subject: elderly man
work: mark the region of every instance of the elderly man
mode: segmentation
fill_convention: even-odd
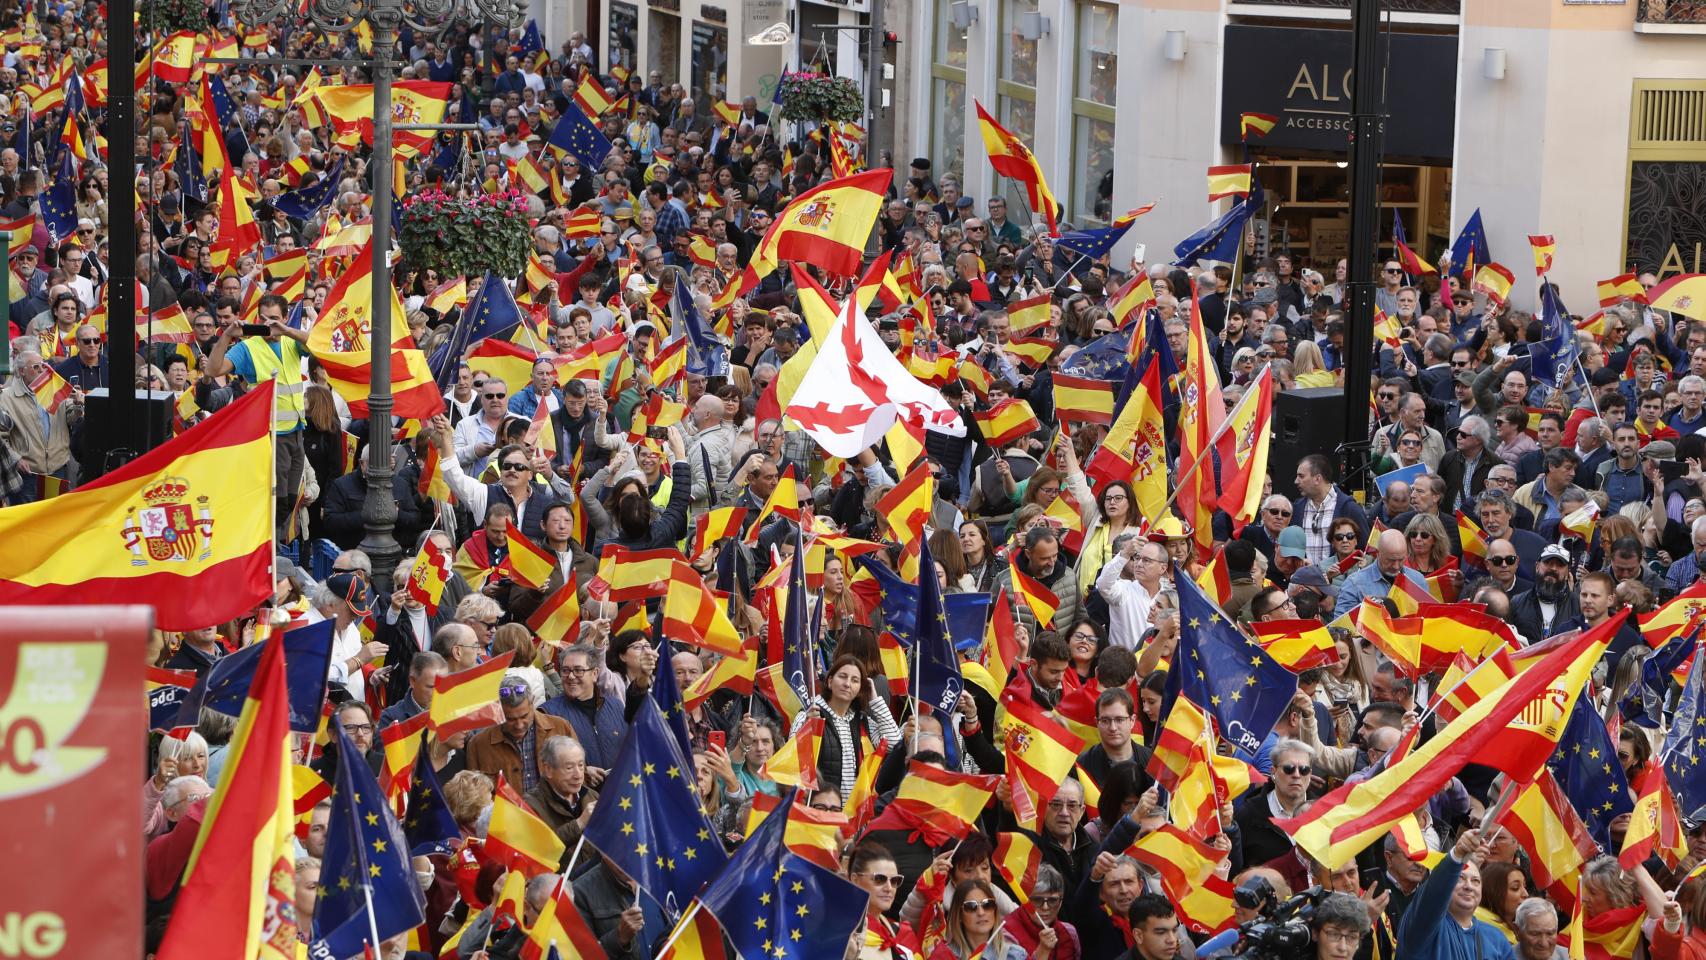
[[[1270,747],[1271,777],[1269,785],[1246,800],[1238,809],[1236,819],[1241,834],[1244,862],[1249,865],[1266,865],[1292,851],[1293,843],[1287,834],[1274,825],[1273,820],[1297,816],[1307,796],[1312,771],[1313,749],[1296,739],[1280,739]]]
[[[1417,571],[1405,566],[1407,551],[1404,533],[1394,528],[1380,532],[1376,545],[1376,562],[1354,572],[1341,584],[1334,610],[1334,617],[1342,616],[1360,605],[1365,597],[1384,598],[1399,575],[1406,576],[1419,585],[1426,585]]]
[[[598,669],[602,661],[598,651],[590,645],[578,644],[564,650],[560,656],[558,673],[562,680],[563,692],[540,706],[541,711],[568,721],[576,739],[583,749],[589,782],[595,786],[601,783],[615,756],[627,727],[622,701],[603,696],[596,683]]]
[[[1116,854],[1104,848],[1096,857],[1084,882],[1079,885],[1072,907],[1076,908],[1077,926],[1085,957],[1117,957],[1127,950],[1126,924],[1116,924],[1115,918],[1126,919],[1140,901],[1156,899],[1165,907],[1168,917],[1174,912],[1164,898],[1145,894],[1145,886],[1139,864],[1129,856]],[[1168,953],[1151,960],[1169,960],[1174,954]]]
[[[1162,577],[1168,570],[1169,558],[1164,545],[1147,540],[1133,531],[1119,537],[1118,553],[1107,561],[1096,578],[1095,588],[1109,607],[1109,643],[1136,651],[1150,625],[1150,613],[1162,592]]]
[[[108,386],[108,364],[102,350],[102,339],[99,330],[92,325],[84,324],[76,328],[77,351],[75,355],[62,361],[55,366],[55,371],[71,385],[85,392],[94,389]]]
[[[1475,916],[1482,899],[1480,872],[1474,854],[1478,851],[1485,853],[1485,844],[1477,829],[1462,831],[1452,850],[1439,863],[1418,890],[1398,929],[1398,942],[1404,945],[1403,955],[1418,960],[1445,960],[1456,957],[1478,957],[1482,960],[1514,960],[1514,950],[1499,929]]]
[[[51,413],[44,410],[29,385],[47,366],[35,351],[25,350],[14,354],[14,374],[0,393],[0,438],[20,459],[19,467],[24,471],[70,479],[71,456],[70,435],[72,425],[81,420],[83,408],[80,392],[75,392]],[[23,497],[34,498],[34,490],[24,490]]]
[[[1568,948],[1558,943],[1559,925],[1556,905],[1541,897],[1530,897],[1520,903],[1515,913],[1513,925],[1517,940],[1516,953],[1518,960],[1566,960],[1569,956]],[[1655,944],[1665,935],[1656,930],[1654,936]],[[1666,907],[1676,906],[1674,899]]]
[[[1378,432],[1375,439],[1376,451],[1397,450],[1399,439],[1406,433],[1415,433],[1422,438],[1421,460],[1429,471],[1437,471],[1447,451],[1443,435],[1426,423],[1427,409],[1427,398],[1417,391],[1405,394],[1399,402],[1396,422]]]
[[[693,404],[691,419],[695,432],[687,448],[687,459],[692,475],[691,508],[696,512],[706,510],[728,482],[733,471],[732,454],[736,433],[733,425],[724,418],[724,401],[713,395],[703,395]]]
[[[586,754],[578,742],[568,737],[554,736],[543,742],[540,753],[541,765],[541,782],[524,796],[527,802],[564,843],[565,850],[559,868],[565,865],[581,838],[582,831],[595,806],[597,795],[588,784]]]
[[[1272,494],[1265,499],[1258,517],[1258,523],[1248,524],[1240,531],[1238,539],[1248,542],[1261,552],[1271,567],[1273,561],[1276,544],[1282,532],[1289,526],[1293,513],[1293,502],[1280,494]]]
[[[1519,504],[1504,490],[1491,487],[1475,499],[1482,529],[1488,539],[1504,538],[1510,541],[1520,559],[1519,575],[1528,579],[1534,579],[1535,564],[1546,544],[1545,539],[1530,530],[1516,529],[1513,524]],[[1501,469],[1508,469],[1508,465],[1501,465]]]
[[[539,785],[544,759],[544,744],[554,736],[573,738],[573,732],[568,722],[557,717],[536,712],[530,684],[526,675],[513,670],[506,672],[499,689],[499,700],[504,716],[503,723],[483,730],[469,739],[467,745],[467,767],[495,778],[500,774],[520,792],[531,791]]]
[[[1502,461],[1488,448],[1492,438],[1491,428],[1484,417],[1478,414],[1465,417],[1459,425],[1455,449],[1440,459],[1436,471],[1448,486],[1447,500],[1441,506],[1442,511],[1449,513],[1470,502],[1480,494],[1486,483],[1488,472]]]

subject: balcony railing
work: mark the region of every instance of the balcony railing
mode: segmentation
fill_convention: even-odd
[[[1381,0],[1382,12],[1438,14],[1454,16],[1460,14],[1461,0]],[[1263,6],[1349,10],[1351,0],[1237,0],[1237,2]],[[1688,5],[1706,5],[1706,0],[1693,0]]]
[[[1636,0],[1636,21],[1641,23],[1662,24],[1706,25],[1706,0]]]

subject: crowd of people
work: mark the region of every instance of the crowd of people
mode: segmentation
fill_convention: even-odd
[[[219,136],[252,188],[262,244],[215,268],[221,208],[182,157],[193,85],[154,78],[141,91],[138,284],[150,314],[181,310],[192,335],[144,346],[136,383],[182,395],[180,431],[262,382],[275,379],[279,544],[275,603],[301,622],[332,621],[331,716],[377,772],[385,730],[428,709],[438,681],[508,653],[499,725],[430,741],[425,752],[463,836],[414,856],[427,922],[385,948],[478,960],[516,957],[552,885],[529,885],[526,917],[493,916],[505,869],[481,853],[500,780],[560,837],[574,902],[609,958],[654,957],[674,920],[612,862],[579,844],[623,741],[663,670],[687,691],[722,658],[591,591],[608,550],[677,550],[713,586],[733,587],[728,611],[739,636],[761,643],[781,627],[774,585],[812,556],[810,702],[719,689],[684,711],[703,811],[731,852],[750,833],[755,802],[786,793],[767,765],[812,717],[824,720],[812,810],[852,817],[837,846],[838,871],[870,895],[865,929],[847,945],[848,958],[1051,960],[1231,955],[1241,948],[1223,934],[1314,889],[1308,929],[1319,957],[1562,959],[1572,911],[1512,832],[1487,819],[1502,782],[1471,763],[1416,815],[1429,854],[1416,860],[1390,835],[1344,866],[1316,862],[1280,826],[1339,785],[1371,778],[1404,739],[1438,736],[1440,676],[1410,676],[1347,616],[1406,582],[1505,620],[1519,646],[1696,595],[1706,541],[1706,324],[1623,298],[1577,332],[1579,362],[1558,379],[1532,375],[1540,320],[1451,276],[1411,277],[1397,259],[1382,263],[1377,301],[1397,329],[1376,352],[1369,473],[1346,480],[1325,450],[1270,478],[1255,517],[1216,512],[1208,538],[1176,515],[1144,516],[1133,483],[1085,473],[1108,426],[1061,415],[1056,375],[1122,378],[1127,340],[1150,328],[1116,301],[1146,276],[1166,351],[1209,367],[1228,409],[1265,374],[1279,391],[1344,384],[1347,263],[1306,266],[1285,255],[1187,267],[1078,256],[1002,194],[977,199],[922,157],[896,178],[868,242],[871,256],[890,251],[915,304],[873,304],[869,318],[891,350],[959,351],[960,365],[940,386],[965,433],[928,432],[915,456],[892,439],[847,460],[829,457],[781,415],[775,395],[813,339],[801,293],[785,268],[720,303],[789,199],[833,177],[844,133],[784,122],[774,106],[607,65],[578,30],[553,50],[518,30],[454,28],[438,39],[404,34],[405,78],[453,83],[451,116],[479,124],[405,165],[406,190],[520,191],[536,256],[576,289],[543,291],[527,375],[454,357],[441,416],[400,425],[394,489],[404,561],[377,581],[362,542],[369,428],[304,346],[341,263],[319,241],[370,216],[369,149],[310,122],[312,82],[362,82],[360,37],[272,26],[242,32],[254,55],[352,61],[340,69],[229,65],[220,74],[235,103]],[[11,377],[0,396],[0,493],[10,505],[50,496],[92,476],[82,398],[109,378],[104,296],[110,261],[107,170],[93,150],[74,165],[76,231],[49,231],[40,197],[66,176],[60,109],[33,110],[66,63],[87,78],[106,53],[100,22],[80,6],[1,12],[0,109],[10,147],[0,151],[0,216],[35,224],[12,248]],[[1296,676],[1298,695],[1249,761],[1255,786],[1219,805],[1215,873],[1236,892],[1222,922],[1201,924],[1133,846],[1175,815],[1152,758],[1166,722],[1167,670],[1181,633],[1179,590],[1209,569],[1224,577],[1213,598],[1242,631],[1277,620],[1329,624],[1332,654]],[[1679,797],[1688,855],[1619,866],[1634,790],[1655,766],[1679,691],[1666,673],[1645,698],[1642,665],[1673,637],[1641,636],[1632,618],[1612,643],[1585,701],[1615,747],[1626,797],[1579,873],[1587,916],[1638,914],[1633,938],[1588,941],[1586,956],[1706,956],[1705,832]],[[1022,580],[1053,596],[1054,613],[996,602],[1021,652],[1006,688],[970,682],[952,710],[919,706],[891,658],[894,610],[878,587],[919,553],[880,505],[892,489],[927,468],[925,539],[943,595],[1015,596]],[[1018,686],[1027,702],[1085,734],[1075,767],[1028,815],[1007,779],[960,837],[899,828],[881,816],[917,764],[955,773],[1006,773],[1002,696]],[[188,737],[158,736],[143,793],[150,943],[162,932],[234,727],[210,710]],[[669,328],[647,302],[679,281],[722,338],[723,357],[656,385],[651,368]],[[432,297],[451,278],[401,262],[394,273],[413,343],[430,356],[452,338],[464,311]],[[253,634],[239,621],[158,637],[149,664],[204,674]],[[595,120],[615,148],[600,159],[546,147],[588,77],[615,106]],[[331,801],[306,813],[294,897],[305,938],[311,932]],[[564,586],[579,590],[580,628],[571,643],[538,637],[528,620]],[[457,561],[434,613],[405,587],[428,542]],[[978,416],[1012,398],[1027,403],[1038,429],[992,445]],[[564,359],[616,331],[627,341],[595,379],[561,378]],[[519,583],[505,563],[517,531],[555,561],[548,583]],[[277,199],[332,175],[331,202],[302,218]],[[293,299],[265,262],[307,250],[308,282]],[[680,423],[630,432],[660,391],[686,407]],[[1048,321],[1016,337],[1008,306],[1046,296]],[[727,536],[700,543],[703,518],[728,506],[745,510]],[[1035,869],[1015,874],[1001,856],[1013,835],[1035,845]],[[303,761],[330,779],[337,757],[302,740]],[[962,654],[979,671],[992,654],[980,630]],[[555,188],[532,190],[516,169],[531,158]],[[591,210],[598,234],[571,238],[574,215]],[[49,368],[70,387],[63,397],[38,391]],[[451,496],[428,496],[432,461]]]

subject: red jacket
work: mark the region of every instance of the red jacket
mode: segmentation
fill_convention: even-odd
[[[1011,940],[1023,948],[1027,956],[1033,956],[1038,947],[1041,925],[1034,912],[1028,907],[1022,907],[1007,915],[1003,922],[1003,928]],[[1083,955],[1078,933],[1073,926],[1057,919],[1053,926],[1058,938],[1050,960],[1078,960]]]
[[[1653,960],[1706,960],[1706,929],[1697,928],[1691,931],[1686,931],[1686,926],[1675,933],[1667,932],[1662,919],[1655,926],[1650,947],[1650,954]]]

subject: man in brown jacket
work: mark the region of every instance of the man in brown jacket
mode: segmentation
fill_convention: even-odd
[[[579,742],[561,737],[554,737],[545,741],[542,756],[540,784],[524,796],[528,804],[557,835],[564,845],[564,853],[558,869],[566,865],[581,838],[583,829],[594,808],[597,794],[586,785],[586,754]]]
[[[499,700],[505,718],[503,723],[483,730],[470,737],[467,743],[467,767],[495,778],[501,774],[518,793],[530,792],[543,781],[542,771],[546,764],[546,742],[554,736],[573,738],[573,729],[567,721],[535,710],[530,686],[524,675],[511,671],[506,673],[500,685]]]

